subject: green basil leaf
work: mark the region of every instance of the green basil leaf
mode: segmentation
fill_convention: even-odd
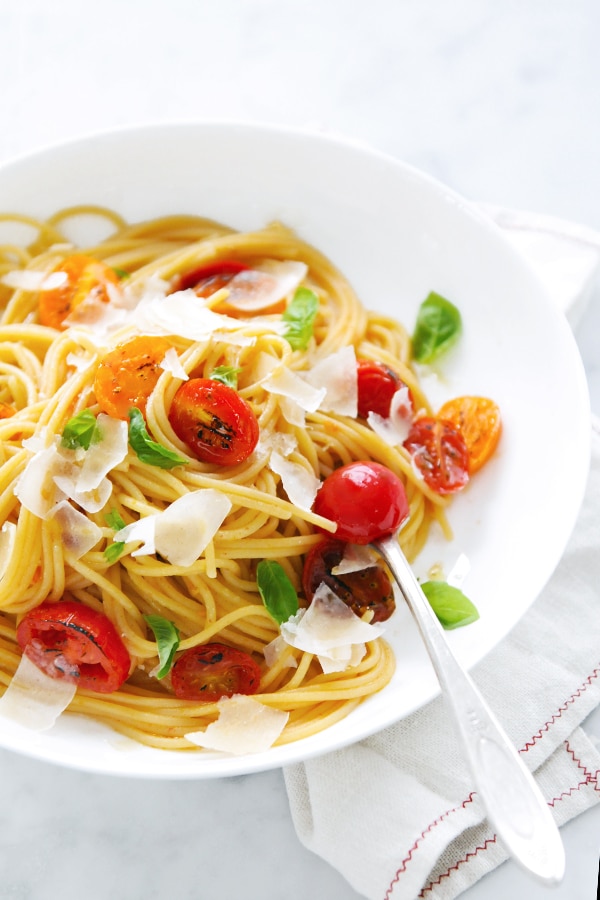
[[[112,565],[121,555],[125,546],[125,542],[120,541],[116,541],[107,546],[103,552],[105,559]],[[124,528],[126,524],[119,513],[116,509],[111,509],[104,517],[106,524],[116,532]]]
[[[282,316],[283,321],[287,324],[283,335],[294,350],[305,350],[313,334],[314,322],[317,314],[319,303],[317,295],[311,290],[305,287],[299,287],[295,292],[293,299]]]
[[[116,509],[112,509],[106,514],[104,518],[107,525],[115,531],[118,531],[126,527],[126,524],[119,513]]]
[[[462,320],[459,310],[449,300],[432,291],[420,306],[412,339],[413,358],[420,363],[430,363],[448,350],[457,341],[462,329]]]
[[[187,463],[186,459],[171,451],[151,439],[146,428],[144,418],[140,410],[133,407],[129,412],[129,443],[140,460],[150,465],[166,469]]]
[[[450,585],[442,581],[428,581],[421,585],[423,591],[442,626],[448,630],[469,624],[479,619],[479,613],[474,605],[459,588]]]
[[[130,277],[130,273],[127,271],[121,268],[117,267],[113,267],[113,271],[118,278],[121,279],[125,279]]]
[[[75,449],[82,448],[87,450],[92,443],[97,443],[101,438],[101,433],[94,415],[88,408],[80,412],[69,420],[66,424],[61,437],[61,446],[70,449]]]
[[[115,541],[104,548],[103,555],[110,565],[114,564],[124,551],[125,543],[121,541]]]
[[[237,377],[241,370],[242,369],[229,366],[224,366],[217,366],[210,374],[210,379],[218,381],[232,388],[237,389],[238,380]]]
[[[278,562],[270,560],[262,560],[257,567],[257,583],[260,595],[266,608],[274,620],[279,624],[286,621],[298,611],[298,598],[295,590],[284,569]]]
[[[160,667],[157,673],[157,678],[162,680],[169,672],[173,663],[174,656],[179,646],[180,640],[180,635],[178,630],[172,622],[158,615],[147,615],[143,617],[152,630],[156,639]]]

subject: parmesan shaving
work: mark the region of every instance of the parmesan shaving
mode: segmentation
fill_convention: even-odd
[[[268,309],[287,297],[298,287],[306,275],[309,268],[304,263],[293,261],[267,260],[251,269],[243,270],[236,274],[227,285],[227,294],[226,301],[228,305],[245,312],[252,312]]]
[[[327,391],[325,387],[315,387],[308,383],[306,379],[285,366],[280,366],[263,381],[263,386],[266,390],[279,396],[285,397],[293,401],[304,410],[308,412],[313,412],[319,409],[326,395]]]
[[[269,749],[281,734],[289,717],[289,713],[269,707],[252,697],[238,694],[231,697],[225,697],[218,701],[219,718],[203,731],[189,733],[184,736],[198,746],[234,755],[243,755],[263,752]]]
[[[42,732],[50,729],[72,700],[76,692],[76,684],[63,679],[54,679],[43,672],[24,654],[16,671],[4,694],[0,699],[0,716],[31,730]]]
[[[307,372],[302,374],[304,379],[315,388],[325,390],[325,395],[319,407],[322,411],[335,413],[355,418],[358,411],[358,394],[357,365],[354,347],[346,346],[319,361]]]
[[[171,374],[175,378],[185,381],[189,380],[189,377],[182,365],[176,350],[174,348],[170,348],[166,353],[164,358],[160,364],[160,367]]]
[[[362,620],[338,597],[323,582],[315,593],[311,605],[306,609],[301,610],[281,625],[281,633],[289,645],[317,656],[324,672],[343,671],[359,662],[365,652],[364,643],[377,639],[384,631],[378,624],[370,625]]]
[[[389,416],[385,418],[372,411],[368,413],[367,422],[376,434],[391,446],[401,445],[407,438],[410,431],[413,414],[413,410],[408,387],[404,384],[392,397]]]
[[[94,547],[103,536],[102,530],[85,515],[74,508],[68,501],[64,500],[57,504],[52,511],[52,516],[57,522],[61,530],[62,542],[66,550],[78,559]]]
[[[321,484],[320,480],[313,473],[300,464],[287,460],[280,452],[272,451],[270,457],[270,467],[274,473],[281,477],[283,487],[291,503],[300,508],[306,510],[311,509]]]
[[[43,271],[29,270],[16,270],[5,274],[0,280],[1,283],[8,287],[20,290],[29,291],[44,291],[53,290],[61,286],[67,281],[68,277],[66,273],[62,272],[54,272],[48,273]]]
[[[107,474],[124,460],[127,454],[128,446],[128,430],[126,422],[111,417],[101,412],[97,418],[97,425],[102,439],[91,444],[86,452],[76,484],[76,491],[84,494],[97,489]]]
[[[15,543],[16,531],[16,524],[7,520],[0,530],[0,579],[2,578],[9,564]]]
[[[376,553],[367,545],[362,546],[350,544],[346,544],[343,557],[338,565],[332,568],[332,574],[337,575],[341,575],[364,570],[377,565],[378,557]]]
[[[215,535],[231,508],[231,501],[217,489],[201,489],[183,495],[160,513],[142,518],[115,533],[114,540],[121,542],[142,542],[142,546],[133,551],[132,556],[147,555],[157,552],[173,565],[189,567],[197,560]]]

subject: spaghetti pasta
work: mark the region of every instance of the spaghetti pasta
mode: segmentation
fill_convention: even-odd
[[[275,383],[278,376],[301,377],[340,349],[351,348],[356,358],[377,360],[394,370],[410,390],[416,408],[428,414],[429,406],[410,363],[410,338],[396,321],[366,310],[343,275],[323,255],[279,222],[252,233],[240,233],[206,218],[180,215],[129,225],[111,211],[91,206],[62,210],[44,222],[5,215],[4,221],[17,220],[38,232],[28,247],[0,246],[0,455],[0,517],[4,549],[0,587],[0,682],[7,687],[22,656],[15,634],[18,621],[39,604],[68,598],[107,615],[124,642],[131,660],[131,673],[120,689],[106,695],[79,688],[68,709],[91,716],[141,743],[164,749],[198,751],[184,735],[204,728],[218,717],[217,703],[180,699],[171,692],[168,677],[157,679],[157,644],[145,616],[159,616],[173,625],[180,636],[177,653],[216,640],[249,653],[261,666],[259,702],[290,714],[278,744],[301,739],[331,725],[388,682],[394,670],[393,653],[382,637],[367,643],[362,660],[345,670],[325,673],[314,654],[293,648],[266,665],[263,651],[277,636],[280,628],[261,600],[255,571],[260,560],[277,560],[302,601],[302,562],[331,525],[293,501],[271,456],[278,451],[299,476],[321,480],[340,465],[363,458],[382,462],[403,480],[411,515],[400,536],[403,549],[410,560],[419,553],[435,520],[448,532],[444,513],[448,499],[426,486],[404,448],[387,443],[363,418],[316,407],[298,414],[298,404]],[[68,423],[82,411],[103,414],[96,391],[98,369],[111,349],[137,334],[165,335],[177,354],[176,367],[160,365],[143,413],[149,439],[183,461],[169,468],[143,462],[129,443],[124,456],[107,473],[109,496],[83,512],[92,529],[92,545],[83,551],[56,511],[56,494],[36,513],[23,502],[23,474],[33,458],[56,446]],[[194,322],[147,319],[153,295],[189,298],[190,288],[177,292],[183,275],[232,260],[251,269],[277,260],[304,264],[301,284],[319,299],[308,348],[295,350],[281,330],[282,312],[266,309],[250,315],[228,306],[228,286],[219,286],[198,305],[216,316],[212,332],[197,333]],[[237,373],[237,393],[255,414],[260,436],[258,444],[246,459],[225,467],[198,459],[174,430],[169,411],[184,377],[211,379],[220,367]],[[174,563],[159,552],[135,553],[135,543],[106,552],[115,545],[115,528],[106,522],[108,512],[125,527],[163,512],[185,494],[217,490],[227,498],[229,512],[192,563]],[[62,327],[40,322],[40,297],[58,289],[44,282],[73,253],[95,259],[117,274],[99,298],[97,287],[87,289],[81,306],[70,308]],[[81,216],[101,217],[111,234],[92,246],[75,248],[67,229]],[[66,504],[81,513],[80,503],[71,495]],[[58,480],[51,474],[51,494]],[[39,491],[49,491],[47,477]]]

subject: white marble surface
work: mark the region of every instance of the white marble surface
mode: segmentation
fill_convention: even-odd
[[[600,231],[599,5],[597,0],[451,0],[217,0],[93,0],[0,0],[0,161],[62,139],[113,126],[159,120],[207,118],[255,120],[338,132],[371,144],[425,170],[474,200],[562,217]],[[359,897],[337,872],[299,845],[290,820],[281,771],[227,780],[153,783],[114,779],[65,770],[0,751],[0,897],[4,900],[104,900],[238,898],[250,900],[304,900],[307,896],[339,900]],[[463,895],[470,900],[503,900],[507,898],[585,900],[595,896],[600,845],[600,810],[598,806],[563,828],[568,867],[564,884],[549,893],[508,863]],[[593,409],[600,414],[600,289],[597,285],[576,331],[590,383]],[[600,714],[595,713],[590,729],[600,735]]]

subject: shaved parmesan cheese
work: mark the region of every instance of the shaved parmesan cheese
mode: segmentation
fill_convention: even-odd
[[[358,394],[357,365],[355,352],[353,346],[347,346],[317,362],[309,371],[303,374],[303,378],[313,387],[326,390],[325,396],[319,406],[321,410],[351,417],[356,417],[358,410]]]
[[[225,335],[229,332],[241,330],[240,323],[237,319],[213,312],[192,289],[176,292],[168,296],[155,296],[139,305],[136,310],[135,319],[137,327],[149,333],[181,335],[195,341],[207,340],[217,332]]]
[[[333,575],[340,575],[363,570],[377,565],[378,559],[376,552],[366,545],[360,545],[346,544],[343,557],[339,564],[331,569]]]
[[[74,508],[68,501],[64,500],[57,504],[52,511],[52,516],[58,523],[61,530],[62,541],[66,550],[73,554],[76,559],[80,558],[95,546],[102,537],[102,530],[85,515]]]
[[[296,373],[285,366],[280,366],[262,382],[262,386],[271,393],[291,399],[305,411],[314,412],[320,407],[326,395],[327,391],[325,387],[314,387]]]
[[[378,624],[371,625],[363,621],[338,597],[323,583],[316,590],[312,603],[307,609],[303,609],[281,625],[281,633],[287,642],[298,649],[315,654],[318,658],[324,672],[343,671],[359,662],[365,651],[364,644],[379,637],[384,631]]]
[[[38,517],[44,519],[49,515],[50,511],[55,504],[66,498],[66,493],[58,488],[54,478],[67,475],[72,471],[73,464],[66,460],[58,451],[55,444],[35,453],[26,466],[15,486],[15,493],[22,506]]]
[[[108,478],[103,478],[98,487],[88,491],[78,491],[76,487],[80,476],[80,468],[74,465],[68,474],[55,476],[54,481],[58,489],[69,499],[78,505],[88,513],[97,513],[107,504],[112,492],[112,484]],[[57,503],[61,498],[57,497]]]
[[[68,277],[66,273],[62,272],[53,272],[49,273],[35,270],[17,270],[7,273],[0,279],[1,283],[9,287],[21,290],[30,291],[42,291],[53,290],[61,286],[67,281]]]
[[[218,703],[219,719],[208,726],[205,730],[186,734],[187,739],[198,746],[235,755],[243,755],[263,752],[269,749],[281,734],[289,717],[289,713],[269,707],[252,697],[243,695],[222,698]]]
[[[187,567],[197,560],[208,544],[214,537],[231,508],[231,501],[220,491],[212,489],[202,489],[184,495],[172,503],[162,512],[155,515],[145,517],[115,533],[113,540],[127,542],[142,541],[142,546],[132,552],[133,556],[146,555],[157,552],[174,565]]]
[[[76,491],[80,493],[86,493],[97,489],[107,474],[124,460],[127,454],[128,446],[128,428],[126,422],[111,417],[101,412],[97,417],[97,426],[102,439],[92,443],[86,452],[76,486]]]
[[[401,445],[406,439],[410,431],[413,415],[413,410],[408,387],[404,384],[392,397],[389,416],[385,418],[371,411],[367,417],[367,422],[376,434],[391,446]]]
[[[272,451],[270,458],[270,469],[281,477],[283,487],[291,503],[300,508],[306,510],[311,509],[321,484],[320,480],[313,473],[303,466],[288,460],[277,451]]]
[[[174,377],[184,381],[189,380],[189,377],[181,363],[179,357],[175,348],[170,348],[166,353],[164,358],[160,364],[160,367],[164,370],[168,372]]]
[[[40,670],[27,656],[23,655],[16,671],[8,687],[0,700],[0,716],[15,722],[23,727],[36,731],[46,731],[52,727],[62,712],[68,707],[76,692],[76,684],[65,680],[52,678]]]
[[[251,269],[243,270],[236,274],[227,285],[228,294],[226,300],[228,305],[245,312],[254,312],[268,309],[284,299],[298,287],[307,274],[308,268],[303,262],[267,260],[261,264]]]
[[[264,647],[263,651],[266,664],[270,668],[281,661],[282,665],[289,668],[297,668],[298,664],[290,650],[290,646],[280,633],[277,637]]]

